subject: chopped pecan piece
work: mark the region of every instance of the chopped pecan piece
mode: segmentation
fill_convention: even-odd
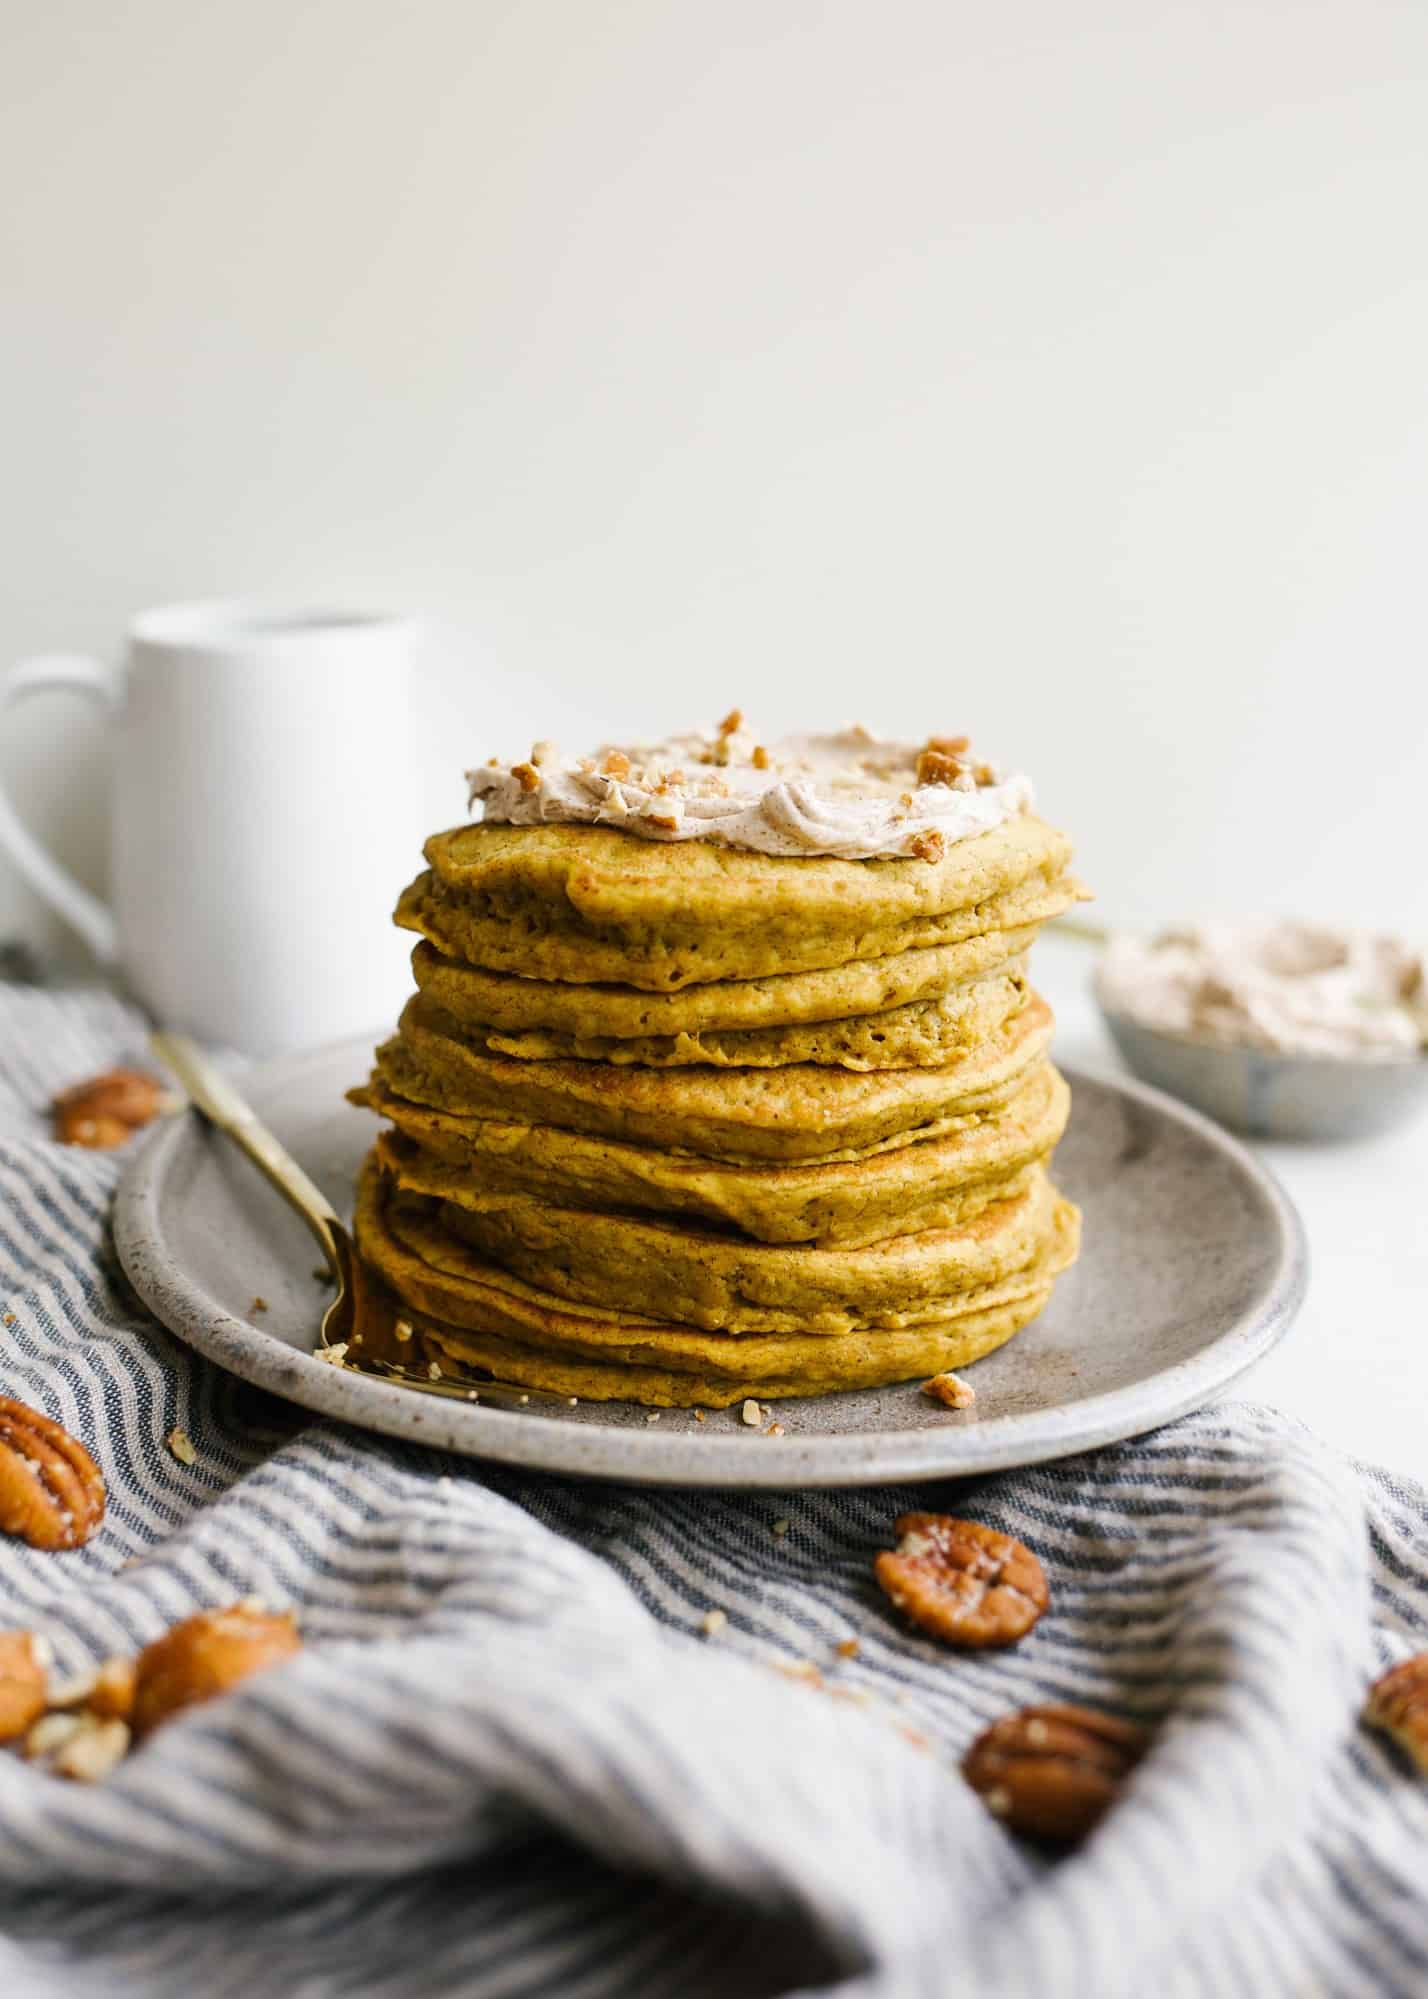
[[[962,1763],[963,1774],[991,1812],[1013,1831],[1043,1843],[1063,1846],[1078,1843],[1094,1829],[1115,1801],[1126,1778],[1142,1758],[1149,1743],[1149,1732],[1138,1724],[1074,1705],[1031,1706],[991,1724],[971,1745]]]
[[[49,1417],[9,1397],[0,1397],[0,1530],[44,1550],[77,1548],[89,1539],[104,1517],[105,1491],[102,1478],[86,1448]]]
[[[176,1460],[191,1467],[197,1463],[197,1453],[190,1437],[182,1427],[175,1425],[166,1435],[164,1439],[165,1445]]]
[[[78,1713],[52,1711],[44,1714],[34,1722],[25,1736],[23,1752],[27,1760],[40,1760],[50,1757],[85,1726],[84,1717]]]
[[[920,753],[916,768],[916,777],[919,785],[952,785],[962,773],[963,765],[957,757],[935,748],[928,748]]]
[[[922,1382],[921,1393],[951,1409],[962,1409],[972,1406],[976,1399],[975,1389],[951,1371],[944,1371]]]
[[[26,1631],[0,1632],[0,1741],[11,1741],[25,1734],[44,1712],[47,1704],[48,1646],[36,1634]]]
[[[880,1552],[875,1563],[876,1579],[893,1604],[924,1630],[951,1645],[971,1649],[1013,1644],[1032,1628],[1049,1603],[1049,1586],[1037,1557],[1018,1540],[972,1521],[915,1511],[898,1517],[895,1526],[899,1539],[897,1550]]]
[[[753,767],[762,770],[769,769],[771,762],[770,754],[764,745],[756,745],[751,754],[751,760]]]
[[[131,1730],[124,1720],[85,1717],[78,1728],[69,1734],[53,1753],[49,1766],[54,1774],[79,1782],[99,1782],[111,1774],[127,1753],[131,1742]]]
[[[132,1711],[134,1733],[141,1737],[186,1708],[223,1694],[252,1674],[277,1664],[301,1648],[292,1613],[276,1614],[242,1602],[225,1609],[200,1612],[178,1624],[144,1649],[137,1662]]]
[[[151,1122],[167,1102],[166,1094],[155,1078],[135,1070],[117,1069],[81,1082],[58,1095],[51,1106],[56,1137],[61,1143],[105,1150],[125,1143],[134,1132]]]
[[[619,780],[628,778],[631,773],[630,759],[623,752],[617,750],[609,752],[601,766],[601,774]]]
[[[511,775],[517,779],[523,791],[528,793],[539,789],[541,779],[535,766],[529,762],[523,762],[512,766]]]
[[[953,736],[929,736],[926,746],[927,750],[948,757],[956,758],[966,752],[970,746],[970,739],[966,734]]]
[[[50,1709],[64,1711],[81,1710],[99,1719],[128,1719],[132,1710],[137,1667],[133,1660],[115,1656],[106,1660],[97,1668],[53,1689],[49,1696]]]
[[[730,710],[718,725],[718,732],[721,737],[727,737],[733,735],[742,727],[744,718],[742,710],[736,707]]]
[[[943,858],[945,851],[945,839],[943,833],[936,829],[926,829],[914,835],[909,843],[909,851],[912,856],[929,863],[937,862]]]
[[[1389,1736],[1421,1773],[1428,1775],[1428,1652],[1412,1656],[1382,1674],[1370,1687],[1363,1713],[1364,1722]]]

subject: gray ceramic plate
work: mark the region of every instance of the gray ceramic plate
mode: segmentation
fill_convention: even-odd
[[[964,1475],[1039,1462],[1144,1431],[1204,1403],[1255,1361],[1287,1330],[1303,1294],[1307,1269],[1301,1223],[1271,1175],[1219,1128],[1154,1090],[1072,1077],[1075,1110],[1056,1162],[1057,1180],[1085,1211],[1084,1254],[1038,1322],[970,1371],[978,1399],[969,1412],[947,1412],[907,1385],[776,1405],[786,1433],[776,1438],[741,1424],[739,1412],[664,1412],[656,1424],[633,1405],[486,1407],[426,1395],[310,1359],[325,1290],[313,1274],[319,1259],[309,1233],[240,1154],[189,1111],[150,1133],[122,1180],[114,1216],[117,1247],[129,1279],[161,1321],[189,1345],[246,1379],[325,1416],[474,1457],[576,1475],[683,1486],[774,1487],[837,1485]],[[285,1059],[247,1073],[248,1100],[344,1213],[375,1120],[343,1102],[343,1090],[368,1069],[370,1042]]]

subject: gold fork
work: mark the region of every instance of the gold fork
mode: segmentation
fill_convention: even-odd
[[[482,1380],[477,1384],[439,1379],[381,1356],[378,1349],[393,1342],[395,1325],[404,1321],[404,1307],[383,1282],[362,1263],[350,1232],[317,1186],[262,1122],[224,1073],[187,1036],[158,1031],[150,1036],[150,1050],[178,1078],[196,1110],[243,1151],[279,1194],[300,1215],[316,1239],[336,1284],[336,1294],[322,1316],[317,1353],[345,1362],[354,1345],[362,1349],[359,1369],[396,1379],[419,1391],[466,1400],[481,1399],[564,1402],[567,1398],[509,1383]]]

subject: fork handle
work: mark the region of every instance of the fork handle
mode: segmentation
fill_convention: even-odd
[[[195,1107],[219,1130],[232,1139],[311,1229],[337,1278],[341,1273],[331,1231],[341,1221],[318,1187],[259,1119],[222,1071],[188,1037],[161,1031],[150,1036],[150,1050],[177,1076]]]

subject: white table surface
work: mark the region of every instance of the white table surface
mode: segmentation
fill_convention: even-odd
[[[1428,1115],[1384,1137],[1335,1145],[1271,1143],[1251,1145],[1284,1185],[1303,1218],[1310,1246],[1311,1270],[1308,1297],[1296,1324],[1276,1349],[1236,1384],[1229,1393],[1280,1407],[1349,1454],[1415,1478],[1428,1479]],[[1100,1019],[1089,987],[1094,947],[1044,932],[1033,957],[1034,981],[1057,1014],[1056,1059],[1095,1076],[1127,1074]]]

